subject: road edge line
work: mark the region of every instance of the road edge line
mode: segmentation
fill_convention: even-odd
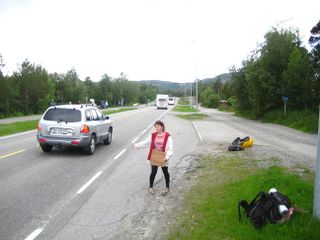
[[[192,123],[196,132],[198,137],[199,137],[201,143],[203,140],[203,139],[200,133],[197,128],[196,124],[195,124],[193,120]]]

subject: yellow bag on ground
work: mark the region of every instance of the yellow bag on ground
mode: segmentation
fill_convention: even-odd
[[[252,147],[253,143],[253,138],[252,138],[248,136],[242,139],[240,139],[240,147],[245,148],[247,148]]]

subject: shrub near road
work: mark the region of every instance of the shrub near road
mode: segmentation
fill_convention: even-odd
[[[222,157],[216,158],[209,155],[201,159],[198,170],[192,174],[198,181],[187,194],[185,201],[180,209],[177,217],[178,221],[172,228],[168,239],[172,240],[177,239],[264,239],[320,239],[320,221],[316,220],[312,217],[313,191],[313,176],[307,171],[303,173],[304,178],[290,172],[286,169],[271,165],[279,165],[273,160],[268,160],[269,167],[263,169],[258,166],[265,165],[267,160],[255,160],[245,159],[234,157],[230,158]],[[237,205],[239,200],[245,199],[251,201],[259,191],[268,191],[272,186],[289,196],[294,206],[305,210],[305,213],[294,213],[289,222],[282,224],[268,224],[260,231],[256,230],[243,213],[242,216],[242,223],[238,222],[238,212]]]

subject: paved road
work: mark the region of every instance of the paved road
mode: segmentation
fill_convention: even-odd
[[[94,235],[100,236],[105,235],[111,238],[122,226],[121,220],[144,209],[148,195],[146,193],[150,165],[146,164],[146,149],[136,150],[132,148],[132,141],[138,141],[148,136],[151,132],[154,121],[160,118],[169,123],[168,128],[172,135],[178,137],[182,136],[187,138],[175,143],[176,155],[179,160],[186,147],[190,152],[194,149],[198,140],[194,131],[185,131],[192,128],[191,123],[174,117],[163,110],[157,110],[152,107],[132,111],[119,113],[112,116],[114,124],[114,137],[111,146],[99,145],[93,156],[87,156],[76,150],[56,150],[51,153],[44,153],[37,145],[34,131],[0,139],[0,186],[1,190],[0,207],[0,239],[25,239],[29,236],[30,240],[37,235],[37,239],[92,239]],[[16,137],[23,138],[23,141],[16,141]],[[91,183],[87,188],[83,189],[87,183]],[[157,183],[162,175],[158,174]]]
[[[229,113],[225,113],[214,110],[199,108],[210,117],[201,121],[192,122],[175,117],[173,113],[159,110],[150,107],[133,111],[116,114],[112,117],[115,125],[114,140],[110,146],[99,145],[96,152],[92,157],[73,150],[55,151],[49,154],[43,153],[38,147],[33,132],[22,134],[23,141],[16,141],[16,136],[0,140],[0,186],[1,190],[0,205],[0,239],[53,239],[58,240],[71,239],[160,239],[158,234],[152,231],[152,227],[157,225],[152,216],[161,216],[162,210],[173,201],[178,189],[174,190],[180,168],[188,168],[186,158],[206,145],[210,147],[220,145],[226,147],[237,136],[252,136],[255,140],[254,150],[273,150],[285,156],[287,161],[293,164],[301,158],[312,168],[315,162],[316,146],[316,136],[299,132],[285,127],[272,124],[267,124],[238,118]],[[138,141],[148,136],[152,130],[152,122],[161,117],[167,125],[167,130],[172,134],[174,141],[174,157],[170,164],[173,188],[172,195],[166,198],[162,198],[157,194],[151,198],[146,191],[150,168],[146,162],[147,149],[137,150],[133,149],[131,145],[133,141]],[[164,188],[164,184],[161,171],[157,176],[155,186],[157,193]],[[80,190],[93,180],[91,184],[81,192]],[[156,206],[152,205],[155,201],[161,205]]]
[[[211,142],[229,144],[237,137],[242,137],[249,136],[253,137],[257,151],[267,151],[266,155],[271,156],[274,151],[275,157],[282,157],[285,165],[290,166],[301,163],[304,164],[311,169],[315,169],[315,163],[317,147],[317,135],[304,133],[284,126],[239,118],[230,113],[220,112],[215,109],[211,109],[199,108],[202,112],[209,115],[211,117],[205,120],[197,122],[198,128],[204,139]]]

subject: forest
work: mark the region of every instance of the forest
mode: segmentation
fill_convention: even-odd
[[[263,43],[249,53],[247,58],[243,60],[241,66],[230,68],[231,79],[227,81],[221,81],[219,78],[211,82],[204,82],[198,81],[199,102],[206,107],[219,107],[221,100],[225,100],[234,111],[245,113],[253,118],[258,119],[273,111],[282,110],[285,100],[289,111],[306,111],[314,113],[318,111],[320,100],[320,21],[314,26],[310,26],[309,50],[303,44],[298,30],[292,29],[273,28],[265,34]],[[43,67],[27,60],[21,63],[16,71],[10,76],[4,76],[1,70],[5,63],[4,57],[0,53],[0,118],[11,116],[34,114],[43,112],[52,101],[60,104],[65,103],[86,103],[91,98],[95,99],[98,105],[101,101],[108,101],[110,106],[118,106],[120,102],[128,106],[134,103],[144,104],[154,100],[157,93],[166,93],[176,97],[187,93],[187,91],[180,91],[159,88],[153,85],[129,80],[123,72],[119,77],[113,78],[104,73],[99,82],[94,82],[90,78],[80,79],[75,69],[71,69],[66,73],[50,73]],[[196,83],[190,83],[193,94],[196,90]]]

